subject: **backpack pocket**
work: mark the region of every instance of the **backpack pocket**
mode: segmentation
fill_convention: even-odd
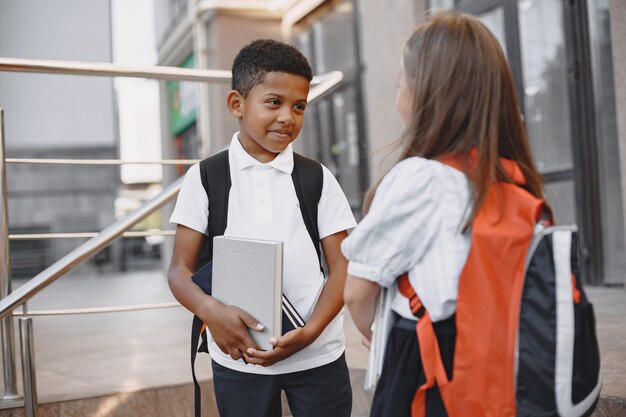
[[[592,305],[588,302],[578,276],[576,226],[552,226],[538,231],[529,251],[520,316],[518,340],[517,389],[518,416],[553,416],[576,417],[590,415],[598,401],[601,385],[600,359],[595,329],[595,319]]]

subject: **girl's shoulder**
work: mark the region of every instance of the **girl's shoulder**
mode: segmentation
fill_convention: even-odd
[[[441,162],[420,157],[411,157],[397,163],[388,173],[379,186],[387,198],[402,200],[413,199],[420,201],[425,200],[433,200],[441,204],[452,204],[461,206],[466,205],[470,198],[470,184],[465,174]]]

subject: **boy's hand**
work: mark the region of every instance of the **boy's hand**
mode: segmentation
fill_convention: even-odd
[[[214,308],[205,322],[210,330],[213,339],[217,345],[224,353],[229,355],[235,360],[242,358],[248,349],[258,349],[258,345],[254,342],[247,328],[257,331],[261,331],[265,328],[261,323],[248,313],[240,308],[230,305],[221,304],[218,308]]]
[[[262,351],[255,348],[251,348],[247,349],[248,361],[251,364],[260,365],[266,367],[285,359],[303,349],[312,343],[315,339],[305,326],[288,332],[281,337],[269,339],[275,348],[270,351]]]

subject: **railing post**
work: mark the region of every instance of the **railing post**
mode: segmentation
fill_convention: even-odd
[[[0,107],[0,299],[5,298],[11,291],[11,283],[9,251],[7,188],[5,157],[4,124],[4,110]],[[14,401],[20,398],[17,391],[15,363],[15,353],[13,339],[14,334],[13,327],[13,317],[10,315],[0,321],[1,332],[2,354],[4,374],[4,394],[1,398],[2,402],[10,401]]]
[[[20,332],[20,342],[22,362],[22,369],[24,392],[24,408],[26,417],[39,417],[37,398],[36,375],[35,370],[35,358],[33,334],[32,317],[28,316],[23,316],[18,319]],[[24,304],[24,312],[26,315],[26,304]]]

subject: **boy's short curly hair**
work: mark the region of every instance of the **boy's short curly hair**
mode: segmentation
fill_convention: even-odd
[[[313,76],[311,67],[308,61],[301,52],[292,46],[278,41],[267,39],[261,39],[252,42],[241,49],[234,60],[232,68],[232,89],[237,91],[245,98],[253,87],[263,82],[265,75],[269,72],[283,72],[303,76],[310,82]]]

